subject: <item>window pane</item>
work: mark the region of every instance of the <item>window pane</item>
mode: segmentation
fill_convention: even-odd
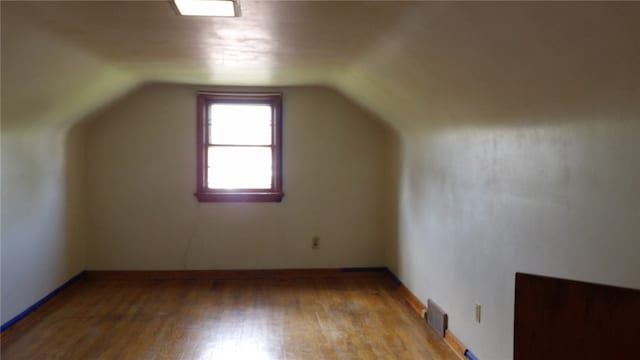
[[[272,180],[272,149],[269,147],[237,147],[213,146],[208,149],[208,187],[212,189],[270,189]]]
[[[225,145],[270,145],[272,142],[272,130],[271,126],[272,114],[270,105],[225,104],[214,104],[210,106],[209,133],[210,144]]]

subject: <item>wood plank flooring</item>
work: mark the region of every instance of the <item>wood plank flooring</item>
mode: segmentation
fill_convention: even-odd
[[[245,360],[387,359],[434,360],[457,360],[456,355],[426,326],[405,301],[398,285],[385,273],[346,273],[337,272],[259,276],[257,272],[250,276],[229,277],[212,275],[187,278],[158,279],[153,276],[89,276],[78,281],[37,311],[1,335],[1,359],[192,359]]]

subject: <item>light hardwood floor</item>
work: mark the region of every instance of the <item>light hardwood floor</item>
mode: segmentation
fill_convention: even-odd
[[[311,272],[271,273],[265,277],[256,272],[236,276],[209,274],[188,278],[178,275],[168,279],[158,279],[159,275],[140,276],[92,274],[80,280],[24,320],[2,334],[2,359],[204,359],[231,360],[401,359],[420,360],[457,360],[456,355],[430,330],[405,301],[398,285],[385,273]]]

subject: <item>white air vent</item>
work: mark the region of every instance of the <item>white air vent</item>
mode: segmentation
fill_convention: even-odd
[[[448,317],[446,313],[434,302],[430,299],[428,299],[428,304],[427,309],[426,320],[429,326],[443,339],[448,325]]]

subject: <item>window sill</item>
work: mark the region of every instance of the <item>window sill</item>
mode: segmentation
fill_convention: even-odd
[[[194,194],[199,202],[281,202],[281,201],[285,193],[277,192],[205,192],[198,192]]]

